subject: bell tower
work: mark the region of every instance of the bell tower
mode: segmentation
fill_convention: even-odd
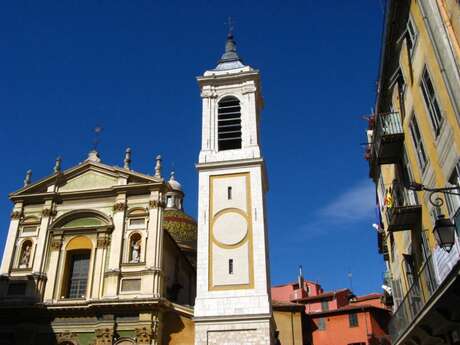
[[[259,122],[263,102],[260,91],[260,76],[258,71],[243,63],[238,55],[232,32],[227,37],[225,52],[214,69],[206,71],[203,76],[197,78],[200,87],[202,100],[202,143],[197,166],[199,174],[199,198],[197,272],[197,294],[195,306],[195,345],[223,345],[228,344],[267,345],[272,343],[272,316],[269,286],[268,241],[265,220],[265,194],[268,188],[264,162],[260,151]]]

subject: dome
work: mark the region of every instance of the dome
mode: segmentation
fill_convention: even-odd
[[[190,216],[180,210],[174,209],[166,209],[163,213],[163,228],[168,231],[171,236],[181,248],[187,251],[196,251],[197,229],[197,224],[195,220]]]
[[[169,185],[173,190],[182,192],[182,185],[176,180],[175,179],[175,173],[173,172],[171,172],[171,174],[170,178],[168,182]]]

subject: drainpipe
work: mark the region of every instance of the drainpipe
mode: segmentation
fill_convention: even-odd
[[[428,33],[432,43],[437,61],[440,67],[441,71],[457,120],[460,126],[460,74],[459,67],[456,63],[455,55],[450,42],[448,32],[444,24],[438,5],[438,1],[428,0],[419,0],[419,6],[425,22]]]

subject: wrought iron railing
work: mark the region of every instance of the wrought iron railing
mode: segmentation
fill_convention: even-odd
[[[388,222],[391,223],[392,214],[395,208],[399,207],[414,206],[419,205],[416,191],[409,189],[401,182],[395,179],[392,184],[389,190],[387,190],[387,195],[391,196],[391,200],[387,202],[387,210]]]
[[[399,305],[395,305],[396,309],[390,322],[389,327],[390,334],[393,344],[397,341],[399,337],[403,334],[420,312],[436,290],[438,286],[435,275],[432,258],[430,255],[426,260],[418,274],[412,282],[405,296]]]
[[[399,112],[389,112],[391,113],[378,114],[376,117],[376,121],[375,126],[373,144],[374,142],[374,148],[376,153],[380,152],[380,146],[382,143],[382,139],[384,136],[391,135],[403,134],[403,130],[402,126],[401,117]]]

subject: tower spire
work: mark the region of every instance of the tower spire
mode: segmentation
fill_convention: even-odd
[[[232,19],[230,16],[228,19],[228,31],[227,38],[225,46],[225,51],[220,60],[219,59],[219,64],[221,63],[237,61],[241,61],[241,60],[237,53],[236,48],[236,41],[235,43],[233,32],[234,28],[233,24]]]

